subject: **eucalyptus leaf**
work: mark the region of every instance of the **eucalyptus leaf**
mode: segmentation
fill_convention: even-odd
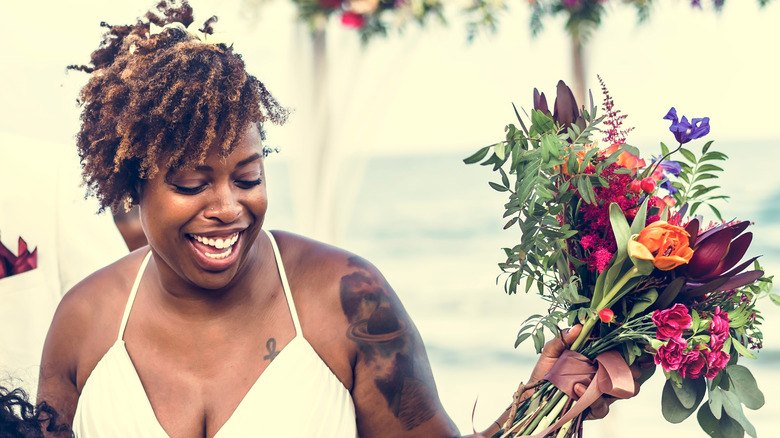
[[[671,423],[679,423],[685,420],[694,412],[704,396],[705,390],[699,391],[697,387],[693,387],[696,395],[692,403],[686,395],[686,402],[693,407],[686,408],[682,403],[676,394],[675,384],[671,380],[667,380],[662,391],[662,413],[665,419]],[[702,379],[697,379],[696,385],[705,385]]]
[[[740,401],[736,394],[730,391],[723,391],[723,407],[726,414],[734,420],[753,438],[757,438],[757,436],[755,428],[744,415]]]
[[[683,379],[681,386],[673,384],[671,386],[677,398],[684,408],[689,410],[695,408],[703,398],[704,392],[706,392],[706,384],[703,377],[696,379]]]
[[[721,419],[719,420],[713,416],[710,410],[704,405],[702,405],[697,414],[697,419],[703,431],[713,438],[744,438],[744,431],[738,423],[726,415],[723,415]]]
[[[754,377],[748,368],[737,364],[728,366],[725,370],[730,381],[732,390],[743,404],[748,408],[755,410],[761,408],[764,404],[765,400],[763,394],[760,390]]]
[[[709,396],[708,402],[709,408],[712,414],[716,419],[720,419],[722,415],[723,398],[723,390],[717,386],[716,388],[710,391]]]

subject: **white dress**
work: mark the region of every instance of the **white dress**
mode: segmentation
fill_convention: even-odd
[[[272,235],[267,233],[271,239],[280,276],[296,333],[295,337],[279,353],[255,382],[226,423],[216,433],[215,438],[248,437],[290,437],[353,438],[357,436],[355,410],[351,395],[307,341],[303,335],[278,248]],[[150,252],[146,257],[140,268],[127,303],[117,340],[98,363],[87,380],[80,396],[72,428],[77,438],[130,437],[165,438],[169,437],[157,419],[122,339],[125,327]]]

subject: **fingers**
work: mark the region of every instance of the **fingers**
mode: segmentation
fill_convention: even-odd
[[[616,399],[607,395],[602,395],[591,404],[587,411],[586,419],[591,420],[604,418],[609,412],[609,407]],[[578,398],[582,397],[587,389],[585,385],[579,383],[574,385],[574,391]]]
[[[542,356],[549,358],[557,358],[576,340],[582,330],[582,326],[578,324],[562,332],[563,334],[562,338],[556,338],[546,343],[542,351]]]

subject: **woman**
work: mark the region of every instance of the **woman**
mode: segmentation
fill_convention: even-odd
[[[267,203],[263,165],[263,123],[284,123],[287,113],[256,78],[246,73],[241,57],[226,45],[209,42],[210,19],[200,36],[195,35],[190,6],[159,4],[160,17],[150,13],[133,26],[110,26],[103,44],[92,56],[91,79],[82,91],[82,126],[78,141],[86,182],[105,208],[137,203],[148,245],[88,277],[68,293],[57,310],[44,349],[39,396],[62,414],[79,437],[137,436],[152,437],[276,436],[449,437],[460,435],[440,404],[421,337],[390,286],[374,266],[351,253],[289,233],[262,229]],[[550,343],[530,379],[541,378],[565,347],[561,340]],[[563,337],[569,343],[578,334],[578,327]],[[606,415],[606,402],[592,409]],[[485,434],[499,430],[496,422]]]

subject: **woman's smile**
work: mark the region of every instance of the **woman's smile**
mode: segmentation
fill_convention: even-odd
[[[210,271],[218,271],[223,270],[234,263],[237,260],[241,244],[240,240],[241,232],[236,232],[224,237],[218,237],[201,234],[188,234],[189,241],[199,265],[203,268]]]

